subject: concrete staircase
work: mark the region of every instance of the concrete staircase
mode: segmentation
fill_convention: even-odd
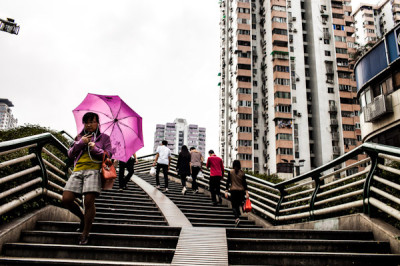
[[[116,182],[113,190],[102,192],[101,197],[96,200],[97,213],[90,237],[89,245],[81,246],[77,244],[80,233],[75,232],[79,223],[70,222],[38,221],[34,230],[22,231],[19,243],[8,243],[3,246],[2,257],[0,257],[0,265],[128,265],[160,265],[169,264],[172,260],[178,240],[181,228],[168,226],[164,218],[159,211],[157,207],[139,187],[130,182],[128,186],[128,190],[118,191]]]
[[[202,193],[195,194],[189,189],[186,195],[181,194],[182,187],[179,183],[169,180],[169,192],[164,192],[180,209],[186,216],[194,227],[187,226],[182,228],[168,225],[167,220],[153,201],[139,186],[132,182],[128,182],[128,190],[118,191],[117,181],[112,191],[104,191],[96,202],[97,212],[91,235],[89,245],[83,246],[77,245],[80,233],[75,232],[78,226],[77,222],[38,221],[34,229],[23,231],[18,242],[4,244],[0,258],[0,265],[171,265],[227,265],[229,260],[229,265],[400,265],[400,255],[391,255],[389,242],[374,241],[372,232],[360,231],[337,231],[270,229],[261,228],[244,216],[238,228],[234,228],[234,219],[231,208],[225,202],[217,206],[212,206],[209,196]],[[155,178],[145,174],[137,175],[155,187]],[[164,180],[160,177],[162,186]]]
[[[200,192],[196,194],[189,188],[184,196],[182,193],[182,187],[180,183],[177,183],[170,180],[169,183],[169,190],[166,194],[180,209],[194,226],[209,227],[216,227],[235,228],[235,219],[231,208],[224,202],[218,206],[213,206],[210,197]],[[240,217],[241,221],[239,227],[242,228],[261,228],[261,226],[255,225],[255,221],[251,221],[245,216]],[[155,177],[152,177],[146,174],[136,174],[154,186],[156,185],[155,181]],[[163,175],[160,176],[161,187],[160,191],[163,191]]]
[[[374,241],[372,232],[366,231],[335,230],[327,231],[311,230],[269,229],[226,229],[229,253],[229,264],[232,265],[396,265],[400,264],[400,255],[391,255],[390,248],[389,242],[384,242]]]

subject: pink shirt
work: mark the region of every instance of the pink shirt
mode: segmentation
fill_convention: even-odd
[[[222,159],[214,154],[209,157],[208,157],[206,165],[207,168],[210,168],[210,176],[221,176],[221,178],[224,174],[224,168]]]

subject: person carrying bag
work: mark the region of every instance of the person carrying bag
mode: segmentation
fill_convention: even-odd
[[[235,227],[238,227],[240,222],[240,217],[241,213],[240,210],[245,198],[249,200],[249,194],[248,194],[246,178],[245,173],[241,169],[241,165],[239,160],[234,160],[232,169],[228,173],[227,181],[226,182],[226,186],[225,197],[228,198],[228,191],[230,191],[231,197],[231,201],[233,213],[235,217]]]

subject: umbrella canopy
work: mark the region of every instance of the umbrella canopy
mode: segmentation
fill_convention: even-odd
[[[73,110],[78,132],[78,134],[83,130],[84,126],[82,122],[82,118],[86,112],[92,112],[99,115],[99,128],[101,132],[110,136],[112,148],[112,158],[126,162],[135,152],[144,146],[142,130],[142,118],[133,110],[118,96],[112,96],[91,94],[89,93],[80,105]]]

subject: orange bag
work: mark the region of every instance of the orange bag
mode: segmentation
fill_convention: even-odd
[[[249,198],[247,199],[246,199],[244,204],[243,207],[243,211],[246,212],[251,212],[252,208],[251,206],[251,202]]]
[[[112,189],[115,180],[117,176],[115,167],[111,161],[107,152],[104,152],[101,170],[101,174],[102,188],[104,190],[108,190]]]

